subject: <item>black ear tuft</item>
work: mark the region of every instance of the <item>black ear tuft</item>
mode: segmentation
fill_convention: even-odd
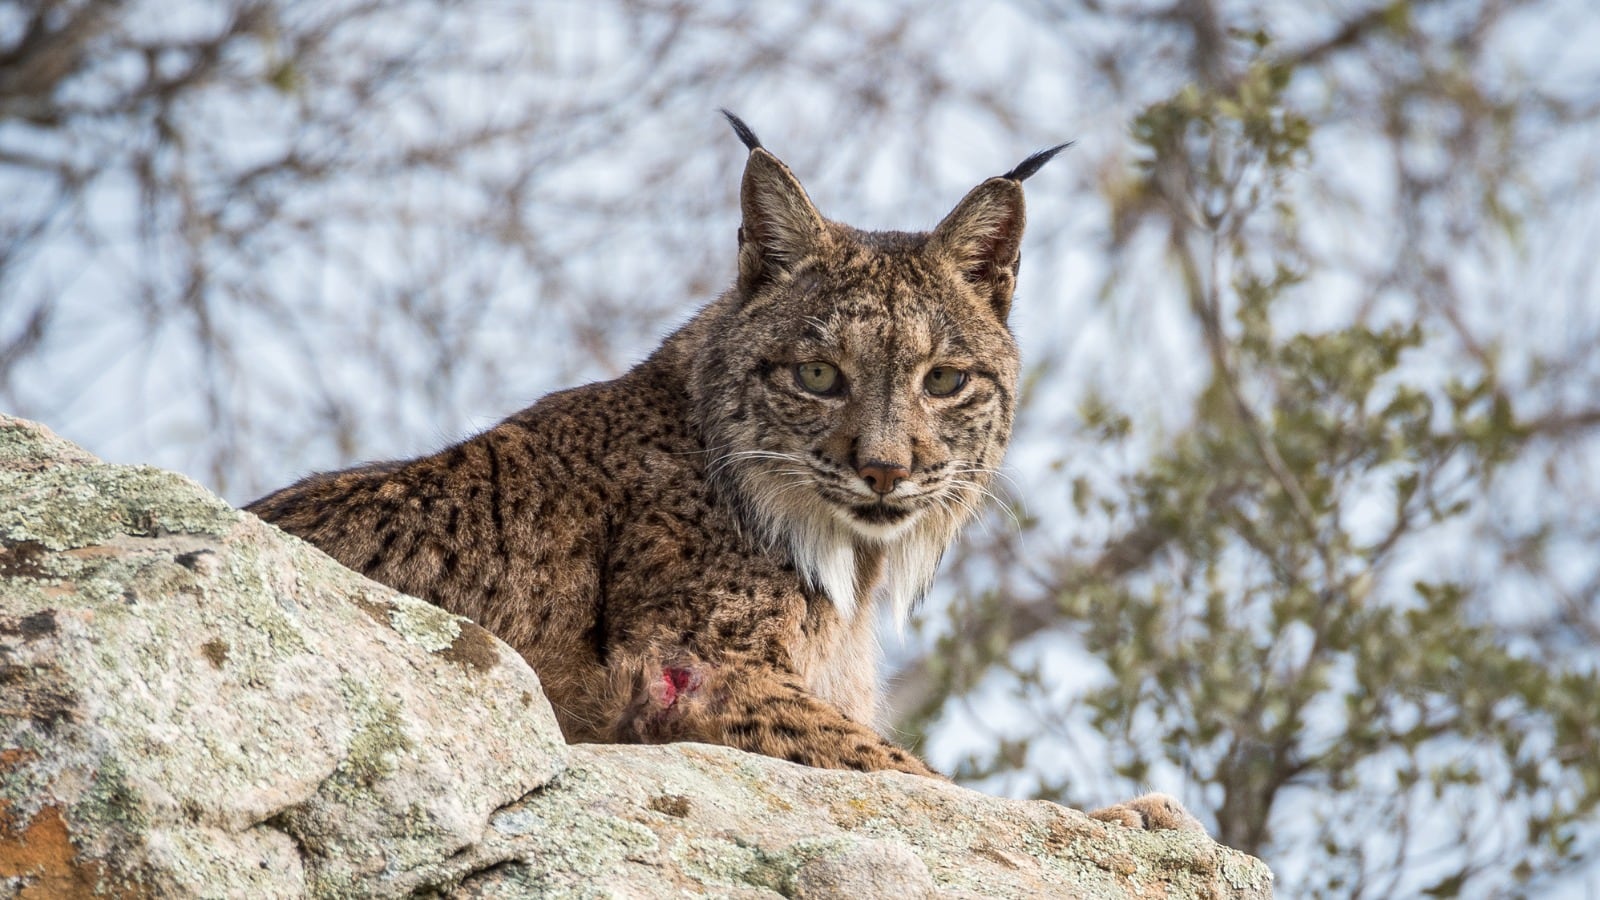
[[[1070,141],[1051,148],[1034,153],[1007,173],[1003,177],[1020,183],[1035,173],[1061,151],[1073,145],[1076,141]]]
[[[762,147],[760,140],[745,122],[724,107],[721,111],[733,128],[736,134],[749,150],[753,151]]]

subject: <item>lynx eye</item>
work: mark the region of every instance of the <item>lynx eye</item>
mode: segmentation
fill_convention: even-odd
[[[830,396],[839,393],[843,386],[843,379],[838,369],[830,363],[819,361],[812,361],[799,364],[795,367],[795,375],[797,382],[806,390],[817,395]]]
[[[959,390],[966,384],[968,376],[966,372],[947,366],[938,366],[929,371],[924,380],[924,387],[928,394],[937,397],[949,396]]]

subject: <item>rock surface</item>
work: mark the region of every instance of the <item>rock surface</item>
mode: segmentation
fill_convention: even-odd
[[[1003,800],[913,776],[814,770],[717,746],[564,746],[534,674],[514,652],[471,623],[365,580],[308,546],[232,508],[181,476],[145,467],[108,466],[32,423],[0,416],[0,896],[343,896],[856,898],[983,897],[1270,897],[1272,877],[1261,863],[1190,832],[1142,832],[1102,824],[1054,804]]]

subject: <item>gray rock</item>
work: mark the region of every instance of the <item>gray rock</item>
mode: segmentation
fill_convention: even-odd
[[[165,896],[276,896],[395,893],[460,876],[478,863],[455,855],[476,845],[493,810],[550,781],[567,755],[536,678],[519,657],[475,625],[363,579],[319,552],[224,504],[184,477],[144,467],[106,466],[35,425],[0,418],[0,878],[48,895],[100,889]]]
[[[868,774],[812,769],[712,745],[678,744],[650,747],[579,745],[572,747],[568,768],[549,785],[498,813],[486,843],[496,857],[517,860],[465,879],[453,896],[476,898],[653,898],[689,893],[732,898],[1040,898],[1270,898],[1272,876],[1260,862],[1190,831],[1145,832],[1097,822],[1082,813],[1043,801],[1004,800],[942,782],[891,772]]]
[[[648,898],[689,895],[736,898],[971,897],[1270,897],[1272,876],[1261,863],[1190,832],[1143,832],[1101,823],[1053,804],[1004,800],[912,775],[826,771],[706,745],[565,747],[533,673],[516,654],[475,625],[360,578],[308,546],[232,509],[183,477],[145,467],[108,466],[33,424],[0,416],[0,896],[396,896]]]
[[[935,885],[927,866],[906,845],[883,840],[846,841],[839,846],[825,848],[799,865],[791,881],[791,896],[799,900],[852,900],[864,897],[883,897],[901,900],[924,900],[935,896]]]

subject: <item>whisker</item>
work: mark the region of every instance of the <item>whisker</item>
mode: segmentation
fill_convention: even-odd
[[[963,503],[963,508],[967,509],[970,514],[975,514],[978,510],[978,503],[984,498],[992,500],[1010,519],[1017,532],[1021,533],[1023,529],[1022,522],[1009,503],[983,485],[964,479],[952,479],[946,484],[967,488],[982,496],[975,498],[957,498],[957,502]]]
[[[733,451],[726,453],[719,457],[708,470],[708,477],[716,477],[736,462],[754,459],[788,462],[806,466],[810,465],[803,458],[797,455],[778,451],[755,449]]]
[[[1010,485],[1012,489],[1021,492],[1023,487],[1013,476],[1001,468],[992,468],[973,465],[959,466],[954,473],[958,475],[971,474],[982,474],[1001,479]]]

